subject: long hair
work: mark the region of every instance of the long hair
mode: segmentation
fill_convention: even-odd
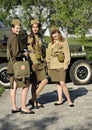
[[[34,38],[33,39],[32,43],[32,47],[34,47],[34,45],[36,45],[35,35],[34,34],[32,30],[32,24],[31,26],[31,32],[30,37]],[[41,33],[40,32],[41,28],[41,24],[37,24],[39,29],[37,34],[40,38],[41,37]]]
[[[58,39],[61,43],[62,41],[63,43],[64,39],[60,31],[59,30],[55,30],[50,33],[51,41],[53,43],[54,43],[54,39],[52,35],[53,34],[57,32],[58,32],[59,35]]]

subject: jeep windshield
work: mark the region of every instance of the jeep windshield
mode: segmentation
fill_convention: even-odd
[[[5,26],[2,20],[0,20],[0,28],[5,28]]]

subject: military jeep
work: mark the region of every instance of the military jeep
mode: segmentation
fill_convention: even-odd
[[[69,78],[74,84],[78,85],[81,85],[90,83],[92,76],[92,69],[91,62],[87,59],[87,55],[85,51],[84,52],[84,47],[80,45],[77,45],[73,44],[75,45],[70,45],[71,59],[71,61],[67,71],[67,75],[66,78],[67,76],[66,82]],[[8,32],[9,35],[9,29],[1,28],[0,29],[0,34],[3,34],[4,34],[4,35],[3,39],[0,39],[0,84],[5,87],[9,87],[10,83],[9,84],[9,79],[7,73],[7,65],[6,50],[7,37],[6,33]],[[2,32],[3,29],[3,33]],[[45,46],[46,48],[46,45]]]
[[[10,82],[9,84],[9,81],[8,77],[6,73],[7,68],[7,64],[6,51],[7,40],[10,33],[10,29],[9,28],[5,26],[4,22],[0,19],[0,84],[3,86],[7,86],[5,87],[9,86]]]
[[[87,57],[87,52],[86,54],[84,46],[78,45],[70,45],[71,59],[71,61],[68,69],[68,73],[67,73],[69,76],[72,82],[76,85],[82,85],[90,83],[90,82],[92,78],[92,67],[91,62]]]

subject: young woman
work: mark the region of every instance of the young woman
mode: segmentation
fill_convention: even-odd
[[[23,114],[34,114],[34,112],[29,110],[26,106],[26,100],[28,91],[30,84],[28,81],[28,79],[25,79],[24,83],[22,79],[20,80],[19,80],[14,77],[13,68],[13,63],[14,63],[21,60],[27,56],[27,52],[23,52],[23,54],[20,49],[21,48],[20,43],[18,37],[19,34],[21,29],[21,24],[19,19],[14,19],[11,24],[11,33],[8,40],[7,45],[7,49],[8,65],[7,73],[9,76],[11,89],[10,90],[10,95],[12,107],[12,111],[10,112],[14,113],[21,112]],[[22,91],[22,98],[21,96],[22,104],[21,109],[17,107],[16,102],[16,92],[18,87],[19,89],[19,87],[23,88]]]
[[[32,99],[29,100],[29,102],[32,106],[33,107],[39,108],[40,106],[43,107],[43,105],[38,103],[36,100],[37,97],[40,93],[47,83],[48,81],[46,75],[45,68],[45,64],[44,59],[42,53],[42,41],[40,33],[39,33],[41,25],[40,24],[38,20],[36,19],[34,20],[32,20],[31,23],[31,34],[29,36],[28,40],[29,46],[28,44],[28,49],[30,56],[30,57],[32,61],[32,68],[33,72],[31,76],[31,80],[32,86],[31,90],[32,94]]]
[[[71,100],[70,97],[68,89],[65,83],[66,73],[66,71],[70,62],[70,53],[68,43],[66,39],[65,41],[61,34],[58,28],[59,27],[53,26],[52,26],[50,30],[51,38],[51,43],[49,43],[47,51],[46,58],[48,69],[48,74],[51,79],[53,82],[57,82],[57,88],[58,98],[58,102],[54,104],[57,106],[63,104],[62,97],[62,90],[65,95],[68,101],[70,107],[73,107],[74,105]],[[59,54],[61,54],[61,58],[60,56]]]

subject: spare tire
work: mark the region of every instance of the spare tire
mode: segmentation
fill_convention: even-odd
[[[3,87],[9,88],[10,84],[9,80],[9,76],[7,74],[7,63],[4,63],[0,64],[0,85]]]
[[[74,62],[71,67],[70,69],[70,73],[69,71],[71,81],[76,85],[84,85],[90,83],[90,82],[92,79],[92,67],[90,63],[88,61],[84,60],[79,60],[75,62]]]

